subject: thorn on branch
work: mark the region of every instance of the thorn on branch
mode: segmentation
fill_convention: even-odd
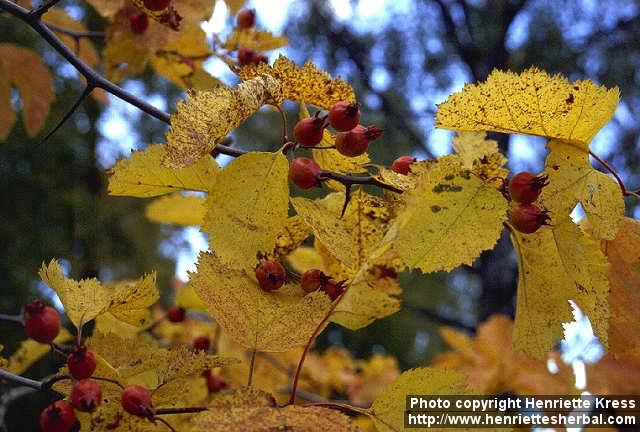
[[[42,145],[58,131],[75,112],[83,101],[86,99],[95,88],[94,85],[88,83],[82,93],[70,108],[64,115],[61,119],[47,135],[36,145],[36,149]]]

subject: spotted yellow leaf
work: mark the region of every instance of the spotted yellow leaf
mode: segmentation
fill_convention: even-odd
[[[264,51],[273,50],[287,45],[288,41],[286,37],[282,36],[277,36],[268,31],[261,30],[254,28],[246,29],[236,28],[229,36],[222,45],[223,48],[231,51],[236,50],[241,47],[249,48],[258,51]]]
[[[461,158],[463,168],[471,170],[477,176],[482,179],[490,182],[500,189],[503,185],[508,175],[508,170],[504,167],[508,160],[500,153],[498,144],[495,140],[487,139],[485,132],[459,132],[453,139],[453,147],[456,152]]]
[[[177,112],[171,116],[171,129],[167,134],[167,140],[166,153],[163,158],[163,163],[167,166],[174,168],[184,167],[193,164],[210,153],[218,142],[248,117],[265,104],[279,104],[282,99],[282,87],[272,76],[262,75],[239,84],[237,88],[220,87],[210,91],[190,92],[186,101],[179,102],[177,106]]]
[[[288,218],[286,223],[281,232],[277,235],[274,249],[272,253],[267,255],[271,258],[274,258],[280,260],[290,254],[300,246],[300,244],[310,236],[312,232],[310,228],[300,216],[296,215]]]
[[[278,407],[274,398],[269,394],[250,388],[237,390],[230,394],[214,398],[208,406],[208,410],[197,415],[194,421],[195,425],[192,431],[197,432],[211,431],[226,432],[244,431],[251,432],[284,430],[289,431],[324,432],[328,431],[337,432],[357,432],[358,429],[347,416],[337,411],[326,408],[291,405],[283,407]]]
[[[464,395],[467,391],[464,375],[456,371],[440,368],[417,368],[405,372],[386,388],[365,413],[371,417],[378,431],[383,432],[391,431],[395,432],[405,430],[404,423],[408,395],[438,395],[447,396]],[[418,431],[437,430],[432,428],[414,428]]]
[[[103,285],[95,278],[77,281],[63,276],[62,270],[57,261],[53,260],[47,265],[43,263],[39,273],[43,281],[57,293],[71,322],[78,328],[102,313],[110,310],[118,319],[134,325],[143,325],[146,320],[146,308],[158,300],[158,292],[155,283],[155,273],[144,276],[136,282],[122,282]]]
[[[355,102],[355,93],[348,83],[340,78],[332,79],[329,74],[319,69],[310,61],[300,67],[281,54],[272,66],[262,63],[245,67],[238,73],[244,79],[251,79],[262,74],[266,74],[272,76],[281,84],[284,98],[295,101],[303,101],[318,108],[329,109],[336,103],[340,101]]]
[[[177,292],[175,300],[175,305],[183,308],[189,310],[203,311],[204,313],[206,310],[206,304],[199,298],[191,284],[187,283]]]
[[[288,210],[288,163],[286,157],[280,152],[271,153],[251,152],[237,158],[216,175],[205,205],[207,210],[202,227],[203,231],[209,234],[210,247],[224,258],[240,265],[256,263],[258,253],[266,254],[274,249],[276,238],[283,230],[287,222]]]
[[[462,91],[453,94],[443,103],[439,104],[436,119],[437,127],[462,131],[490,131],[538,135],[562,140],[574,143],[583,149],[588,149],[588,144],[597,132],[609,121],[619,101],[619,89],[600,87],[590,81],[577,81],[572,83],[560,75],[553,76],[535,68],[531,68],[519,74],[494,70],[484,83],[466,85]]]
[[[146,208],[145,213],[147,218],[154,222],[168,224],[189,226],[196,225],[202,225],[205,214],[205,198],[200,196],[190,195],[184,195],[177,193],[158,198],[152,201]]]
[[[265,292],[259,287],[252,267],[233,267],[218,255],[201,252],[196,272],[190,275],[192,284],[197,295],[206,305],[209,313],[229,335],[234,340],[243,346],[261,351],[285,351],[296,346],[304,345],[309,339],[314,330],[326,315],[330,307],[330,300],[324,293],[316,292],[305,295],[299,285],[287,284],[275,292]],[[245,261],[235,261],[241,265]]]
[[[310,269],[316,269],[325,270],[322,257],[314,247],[304,246],[300,246],[287,256],[287,263],[293,270],[300,274],[301,274]]]
[[[203,158],[190,167],[179,169],[168,168],[161,165],[161,158],[164,153],[164,145],[156,144],[151,144],[143,151],[134,151],[130,158],[118,161],[109,171],[109,195],[122,195],[140,197],[150,197],[183,190],[208,191],[214,176],[220,169],[218,165],[213,158]]]
[[[386,239],[392,243],[393,248],[410,268],[420,268],[424,273],[442,270],[448,271],[462,264],[470,264],[483,251],[492,248],[498,239],[503,228],[507,207],[507,203],[498,190],[478,178],[462,166],[460,158],[456,156],[448,156],[442,158],[418,178],[415,188],[405,194],[406,205],[402,207]]]
[[[51,73],[37,53],[29,49],[9,43],[0,43],[0,62],[3,66],[0,76],[4,74],[4,82],[0,87],[0,112],[7,112],[8,118],[0,120],[0,139],[5,140],[13,124],[15,117],[9,104],[7,104],[8,88],[5,80],[8,78],[18,91],[22,104],[22,116],[26,132],[30,136],[34,136],[43,126],[49,111],[50,105],[54,98],[53,87],[53,78]]]
[[[522,234],[512,229],[512,240],[516,249],[519,265],[519,280],[514,335],[514,346],[540,358],[547,353],[562,336],[562,323],[572,321],[568,300],[574,300],[589,318],[596,334],[603,344],[607,344],[607,321],[609,317],[607,298],[609,291],[609,283],[607,279],[609,264],[599,248],[598,243],[589,237],[566,215],[554,215],[551,227],[543,227],[533,234]]]
[[[15,374],[20,375],[27,371],[31,366],[51,351],[51,345],[40,343],[32,339],[27,339],[22,341],[14,353],[9,358],[7,361],[6,369]],[[63,344],[73,339],[73,336],[62,326],[58,335],[53,341],[58,344]]]
[[[617,233],[619,223],[624,213],[625,205],[621,190],[614,179],[599,171],[594,169],[590,162],[588,153],[570,144],[555,140],[551,140],[547,145],[550,151],[545,164],[545,172],[549,177],[549,185],[544,188],[539,201],[551,211],[552,216],[570,214],[575,206],[579,201],[587,215],[592,236],[598,239],[613,239]]]

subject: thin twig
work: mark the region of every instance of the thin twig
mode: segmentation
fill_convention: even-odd
[[[316,402],[303,405],[306,406],[324,407],[329,408],[338,409],[342,411],[353,412],[358,414],[367,415],[368,411],[366,409],[358,407],[348,404],[344,403],[334,402],[329,401],[327,402]]]
[[[94,89],[94,87],[90,85],[87,85],[80,96],[78,98],[57,124],[55,126],[36,146],[36,148],[40,147],[43,144],[61,128],[64,124],[75,112],[80,105],[90,94]]]
[[[248,378],[247,383],[247,387],[251,387],[254,369],[257,350],[254,347],[251,354],[251,358],[250,360]]]
[[[53,0],[36,10],[30,11],[8,0],[0,0],[0,10],[5,11],[28,24],[33,29],[63,57],[72,65],[77,69],[79,73],[85,77],[88,86],[93,86],[97,88],[101,88],[146,113],[168,124],[170,123],[170,115],[158,109],[150,104],[130,93],[103,77],[92,68],[85,63],[58,38],[55,34],[40,18],[41,14],[47,10],[57,2],[57,0]]]
[[[167,415],[178,414],[193,413],[197,413],[205,411],[209,408],[205,407],[180,407],[176,408],[172,407],[173,408],[159,408],[155,410],[155,415]]]
[[[593,151],[589,150],[589,154],[602,165],[605,169],[611,173],[617,182],[624,196],[633,196],[640,199],[640,195],[635,191],[628,191],[624,183],[614,168],[596,154]]]
[[[98,31],[77,31],[71,30],[61,26],[51,23],[47,22],[46,24],[49,28],[55,32],[64,34],[71,37],[76,40],[82,39],[82,38],[102,40],[106,37],[106,33]]]
[[[20,385],[31,388],[35,390],[42,391],[47,391],[54,394],[59,397],[62,397],[63,395],[56,391],[43,385],[42,381],[37,381],[14,374],[4,369],[0,369],[0,379],[2,379],[13,382]]]
[[[16,315],[0,314],[0,321],[4,321],[13,322],[19,324],[23,324],[23,319],[21,315]]]
[[[276,108],[279,113],[281,117],[282,129],[282,144],[283,144],[287,143],[288,139],[287,135],[288,133],[288,127],[286,114],[280,105],[275,105],[275,104],[271,106],[273,106]]]

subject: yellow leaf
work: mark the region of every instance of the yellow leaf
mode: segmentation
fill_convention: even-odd
[[[202,225],[205,214],[205,198],[193,195],[184,195],[178,193],[161,197],[154,200],[147,206],[145,213],[147,218],[154,222],[166,224],[183,225],[187,226],[198,225]]]
[[[134,34],[130,33],[126,33],[117,39],[111,40],[107,39],[108,42],[103,51],[103,66],[105,70],[105,77],[110,80],[117,83],[122,81],[126,78],[143,72],[149,59],[151,58],[152,52],[147,46],[139,44]]]
[[[106,284],[104,287],[113,293],[108,310],[116,319],[135,326],[142,327],[149,323],[149,313],[148,308],[158,300],[159,296],[158,290],[156,286],[156,274],[152,273],[142,277],[136,281],[122,281]]]
[[[6,73],[19,92],[23,106],[22,115],[26,131],[32,137],[41,129],[44,124],[54,97],[53,88],[53,78],[51,73],[37,53],[33,51],[20,46],[8,43],[0,43],[0,60],[3,64]]]
[[[191,91],[186,101],[179,102],[177,106],[177,112],[171,116],[171,129],[167,134],[167,143],[166,152],[162,161],[167,166],[177,168],[187,166],[206,156],[214,149],[215,145],[244,120],[265,104],[279,104],[282,99],[282,90],[280,84],[271,77],[264,75],[241,83],[236,89],[221,87],[208,91],[197,92]]]
[[[20,375],[26,371],[35,363],[51,351],[51,346],[48,344],[43,344],[31,339],[22,341],[16,351],[12,354],[8,360],[7,370],[15,374]],[[54,340],[55,343],[60,344],[70,341],[74,337],[66,329],[62,327],[58,335]]]
[[[192,285],[190,283],[186,284],[177,292],[175,300],[175,305],[183,308],[189,310],[194,310],[199,311],[206,312],[206,305],[197,295]]]
[[[276,238],[283,230],[287,222],[288,210],[288,162],[285,156],[280,152],[271,153],[251,152],[236,158],[215,177],[206,204],[207,212],[201,229],[208,234],[211,247],[218,254],[226,259],[239,265],[250,265],[256,262],[258,252],[265,254],[274,250]]]
[[[8,136],[16,120],[16,115],[11,102],[11,84],[10,77],[4,64],[0,58],[0,140],[5,140]]]
[[[114,16],[125,4],[125,0],[87,0],[88,3],[95,8],[98,13],[104,17],[110,18]]]
[[[552,216],[570,214],[575,206],[579,201],[587,215],[592,235],[597,239],[613,239],[618,231],[618,225],[624,213],[625,205],[621,190],[616,182],[605,174],[594,169],[590,163],[588,153],[572,145],[560,141],[552,140],[547,145],[550,151],[545,164],[545,172],[549,177],[549,185],[544,188],[539,201],[550,210]]]
[[[531,68],[519,74],[494,70],[489,76],[486,82],[478,84],[467,84],[462,91],[452,95],[443,103],[439,104],[436,119],[436,126],[460,131],[490,131],[529,134],[564,140],[576,144],[584,150],[595,134],[609,121],[619,101],[619,89],[599,87],[590,81],[578,81],[571,83],[565,78],[559,75],[552,76],[535,68]]]
[[[178,30],[180,27],[180,23],[182,20],[181,16],[174,7],[174,2],[170,2],[167,7],[159,11],[151,10],[145,7],[143,0],[131,0],[134,5],[154,20],[174,30]]]
[[[609,328],[609,343],[610,353],[616,356],[640,353],[640,320],[638,320],[638,312],[640,308],[640,257],[640,222],[629,218],[623,218],[619,226],[619,230],[615,239],[601,242],[601,247],[611,265],[608,275],[611,289],[608,299],[610,309]]]
[[[451,370],[436,368],[418,368],[404,372],[400,377],[387,387],[382,394],[376,399],[371,407],[364,412],[371,417],[375,424],[378,431],[399,431],[404,430],[404,423],[407,395],[461,395],[466,393],[465,377],[461,373]],[[433,430],[425,428],[417,428],[412,430],[420,431]]]
[[[287,45],[288,41],[286,37],[282,36],[275,36],[270,32],[253,28],[247,29],[235,28],[234,30],[224,42],[221,48],[232,51],[242,47],[249,48],[258,51],[264,51],[273,50]]]
[[[456,152],[461,158],[463,168],[469,169],[478,177],[491,183],[496,187],[501,189],[505,182],[509,171],[503,166],[507,164],[507,160],[500,152],[497,142],[486,138],[486,132],[462,132],[453,137],[453,147]]]
[[[53,260],[47,265],[43,264],[39,274],[43,281],[57,293],[71,322],[78,328],[102,313],[109,311],[118,319],[133,325],[140,325],[140,321],[146,314],[146,308],[157,300],[158,294],[155,284],[155,273],[142,277],[138,282],[121,282],[103,286],[96,278],[77,281],[64,277],[60,266],[57,261]]]
[[[288,218],[286,224],[281,232],[277,235],[274,250],[268,257],[280,260],[288,255],[298,248],[299,245],[311,235],[312,231],[300,216],[296,215]]]
[[[301,68],[281,54],[272,67],[263,63],[244,67],[238,74],[245,80],[265,74],[272,76],[281,84],[284,98],[293,101],[303,101],[316,107],[324,109],[329,109],[336,103],[340,101],[355,102],[355,93],[349,84],[340,78],[333,80],[329,74],[319,69],[310,60]]]
[[[164,153],[164,145],[158,144],[151,144],[143,151],[134,151],[129,159],[121,159],[109,171],[109,195],[122,195],[140,197],[150,197],[183,190],[208,191],[214,176],[220,169],[218,165],[213,158],[203,158],[193,165],[182,169],[175,169],[167,168],[161,165],[161,158]]]
[[[197,415],[194,421],[193,432],[215,431],[220,432],[234,432],[239,431],[252,432],[269,431],[342,432],[358,432],[357,428],[348,417],[338,411],[319,407],[304,407],[296,405],[291,405],[281,408],[277,406],[272,395],[250,388],[247,388],[214,398],[209,405],[208,410]]]
[[[508,203],[498,191],[462,167],[459,156],[448,156],[442,158],[416,180],[416,187],[405,194],[406,205],[399,210],[398,216],[389,231],[387,240],[392,242],[393,248],[410,268],[420,268],[424,273],[442,270],[448,271],[462,264],[470,264],[481,252],[492,248],[498,239],[502,230]]]
[[[192,284],[197,294],[207,306],[208,312],[235,341],[246,347],[262,351],[285,351],[293,347],[306,344],[314,330],[326,315],[330,307],[329,298],[324,293],[314,292],[306,295],[298,285],[288,284],[274,292],[264,292],[258,285],[252,268],[233,268],[218,256],[210,253],[201,253],[198,264],[198,272],[190,275]],[[246,261],[235,261],[242,264]]]
[[[117,334],[121,337],[126,338],[136,338],[141,330],[139,326],[129,324],[119,320],[115,316],[108,312],[106,312],[96,317],[95,322],[94,331],[93,329],[94,334],[99,333],[109,333],[111,332]]]
[[[533,234],[522,234],[512,229],[512,240],[517,253],[519,264],[519,276],[516,314],[513,346],[539,358],[550,350],[558,340],[562,339],[562,323],[573,321],[568,300],[574,300],[589,318],[599,339],[603,344],[607,345],[607,321],[609,317],[609,309],[607,303],[609,288],[607,277],[609,266],[597,243],[589,237],[565,215],[559,215],[552,220],[554,227],[543,227]]]
[[[292,269],[298,273],[301,274],[310,269],[316,269],[325,270],[322,257],[314,247],[300,246],[287,256],[287,262]]]

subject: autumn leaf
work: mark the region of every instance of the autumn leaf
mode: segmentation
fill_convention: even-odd
[[[406,193],[405,204],[401,209],[387,236],[386,241],[391,243],[393,248],[410,268],[420,268],[424,273],[442,270],[448,271],[462,264],[470,265],[481,252],[492,248],[498,239],[502,230],[508,203],[498,191],[462,167],[460,157],[448,156],[442,158],[416,180],[415,188]]]
[[[198,297],[207,305],[208,312],[233,339],[245,347],[262,351],[284,351],[296,346],[304,345],[330,309],[330,300],[323,292],[315,292],[305,295],[299,285],[288,284],[274,292],[266,292],[260,289],[255,278],[253,268],[235,268],[216,254],[200,253],[197,272],[190,274],[190,280]]]
[[[71,50],[78,55],[81,60],[89,66],[94,67],[99,61],[98,55],[90,39],[88,38],[79,38],[77,41],[67,33],[59,31],[56,28],[61,28],[80,33],[88,31],[82,23],[75,20],[70,16],[61,8],[50,8],[42,18],[45,23],[50,26],[52,30],[61,41]]]
[[[180,169],[172,169],[161,165],[161,158],[164,153],[164,145],[158,144],[151,144],[143,151],[134,151],[130,158],[118,161],[109,171],[109,194],[142,197],[150,197],[185,190],[201,191],[205,192],[209,190],[213,177],[220,169],[218,165],[213,158],[203,158],[196,163],[189,167]]]
[[[183,308],[189,310],[194,310],[199,311],[206,312],[206,305],[197,295],[193,287],[190,283],[187,283],[177,292],[175,300],[175,305]]]
[[[311,229],[300,216],[296,215],[288,218],[285,225],[276,237],[275,247],[272,253],[267,255],[268,257],[279,260],[289,255],[301,245],[303,241],[307,239],[311,235],[312,231]]]
[[[273,50],[287,45],[288,41],[286,37],[282,36],[277,36],[268,31],[261,30],[254,28],[247,29],[235,28],[234,30],[222,44],[222,48],[231,51],[236,50],[241,47],[243,47],[258,51],[264,51]]]
[[[251,388],[247,388],[214,398],[209,405],[208,410],[197,415],[194,420],[194,432],[204,431],[231,432],[239,431],[254,432],[262,432],[280,430],[306,432],[358,432],[357,426],[353,425],[348,417],[338,411],[319,407],[306,407],[291,405],[281,408],[277,407],[275,401],[271,395]]]
[[[180,24],[182,20],[182,16],[178,13],[174,7],[174,2],[169,2],[167,7],[161,10],[153,10],[146,8],[143,0],[131,0],[133,4],[151,18],[160,23],[167,26],[173,30],[177,30],[180,28]]]
[[[314,247],[304,246],[300,246],[287,256],[287,263],[293,270],[300,274],[304,273],[307,270],[315,268],[325,271],[323,260],[323,258]]]
[[[32,50],[16,45],[8,43],[0,43],[0,99],[0,114],[5,114],[0,117],[0,140],[6,139],[16,118],[11,105],[10,90],[6,82],[11,82],[17,89],[22,102],[22,116],[26,131],[29,136],[34,136],[43,126],[49,111],[50,105],[54,98],[53,87],[53,77],[48,68],[44,65],[40,56]],[[28,75],[24,71],[29,71]]]
[[[154,222],[168,224],[190,226],[195,225],[197,226],[202,225],[205,215],[205,198],[200,196],[190,195],[184,195],[178,193],[158,198],[154,200],[146,207],[145,214],[148,219]]]
[[[615,239],[601,242],[601,248],[610,263],[610,269],[607,276],[609,281],[611,290],[608,299],[610,312],[608,336],[610,353],[614,356],[640,354],[640,320],[638,320],[638,313],[640,306],[640,222],[629,218],[622,218],[618,232]]]
[[[545,172],[549,177],[549,184],[544,188],[539,201],[550,211],[552,216],[562,214],[569,215],[579,201],[588,218],[592,236],[598,239],[613,239],[618,231],[618,225],[624,213],[625,205],[621,190],[616,182],[605,174],[594,169],[590,163],[588,153],[572,145],[560,141],[552,140],[547,145],[550,151],[545,164]]]
[[[281,54],[272,67],[263,63],[247,66],[238,71],[243,80],[249,80],[264,74],[271,76],[281,84],[284,99],[295,101],[303,101],[318,108],[329,109],[336,103],[340,101],[355,102],[355,94],[350,85],[340,78],[332,79],[330,75],[319,69],[310,61],[306,63],[301,68]]]
[[[494,70],[484,83],[465,85],[462,91],[453,94],[443,103],[439,104],[436,116],[436,127],[463,131],[490,131],[538,135],[574,143],[583,150],[588,149],[588,144],[596,133],[609,121],[619,101],[619,89],[600,87],[589,81],[578,81],[571,83],[560,75],[551,76],[535,68],[531,68],[519,74]]]
[[[504,185],[509,172],[505,167],[507,160],[500,152],[498,144],[495,140],[487,139],[485,132],[459,132],[453,139],[453,147],[455,151],[461,158],[463,168],[471,170],[473,174],[482,179],[491,183],[499,189]]]
[[[103,285],[95,278],[77,281],[64,277],[60,266],[57,261],[53,260],[47,265],[43,264],[39,273],[43,281],[57,293],[68,317],[77,328],[93,319],[100,314],[109,311],[120,320],[136,325],[143,325],[146,321],[146,308],[158,300],[158,292],[155,283],[155,273],[143,277],[136,282],[125,282]]]
[[[122,9],[126,2],[126,0],[86,0],[100,15],[104,17],[109,18],[113,17],[121,9]]]
[[[235,159],[214,177],[210,192],[205,205],[207,210],[201,230],[209,234],[211,248],[227,260],[243,265],[257,262],[257,252],[266,253],[274,249],[276,238],[283,230],[287,222],[288,210],[288,163],[286,157],[280,152],[271,153],[251,152]]]
[[[381,395],[377,398],[369,409],[363,412],[372,418],[378,431],[383,432],[390,431],[394,432],[404,430],[404,423],[407,395],[461,395],[467,393],[464,375],[453,370],[434,368],[417,368],[405,372],[385,389]],[[418,428],[413,430],[435,430],[424,428]]]
[[[32,339],[27,339],[22,341],[16,350],[8,359],[8,363],[4,368],[10,372],[20,375],[27,371],[31,366],[51,351],[51,345],[40,343]],[[63,326],[53,342],[57,344],[63,344],[73,339],[73,337]]]
[[[600,341],[606,346],[607,342],[607,321],[609,317],[609,309],[607,303],[609,288],[607,277],[609,266],[597,243],[588,236],[566,216],[559,215],[553,218],[553,227],[544,227],[532,234],[523,234],[513,230],[511,234],[519,264],[519,277],[515,325],[513,338],[515,347],[539,358],[552,348],[558,340],[562,339],[562,323],[572,321],[568,300],[574,300],[589,318]]]
[[[235,89],[224,87],[220,87],[210,91],[190,92],[186,101],[179,102],[177,106],[177,112],[171,116],[171,129],[167,134],[167,140],[166,153],[162,159],[163,165],[174,168],[180,168],[193,164],[210,153],[218,142],[248,117],[265,104],[278,104],[282,101],[281,85],[270,76],[259,76],[242,83]]]

